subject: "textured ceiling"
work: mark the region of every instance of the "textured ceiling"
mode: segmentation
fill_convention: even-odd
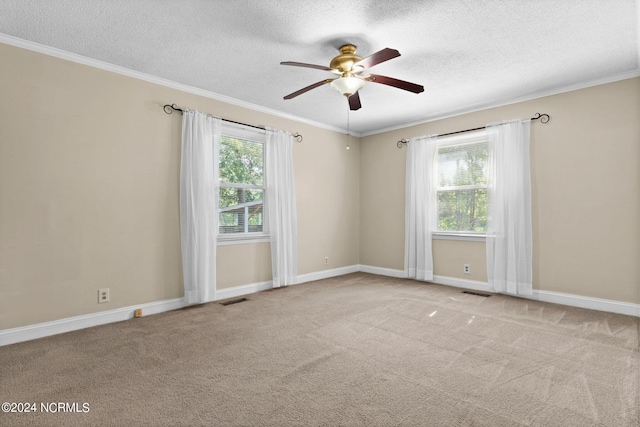
[[[360,92],[363,109],[349,113],[351,131],[361,135],[459,113],[622,76],[640,75],[639,23],[638,0],[449,0],[431,1],[396,0],[387,2],[368,0],[272,0],[268,1],[194,0],[172,1],[146,0],[3,0],[0,4],[0,33],[31,41],[201,89],[305,120],[345,130],[348,110],[346,99],[327,84],[288,101],[282,96],[334,75],[326,71],[278,65],[282,60],[328,65],[340,45],[353,42],[363,58],[387,46],[399,50],[402,56],[371,68],[371,72],[422,84],[426,89],[420,95],[369,82]],[[223,117],[225,112],[212,112]]]

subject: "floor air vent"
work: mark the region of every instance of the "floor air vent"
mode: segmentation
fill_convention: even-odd
[[[243,302],[249,300],[246,298],[239,298],[237,299],[229,300],[221,302],[220,303],[221,305],[226,306]]]
[[[492,295],[488,294],[479,292],[469,291],[465,291],[467,290],[463,291],[462,292],[462,293],[479,296],[485,297],[489,297]]]

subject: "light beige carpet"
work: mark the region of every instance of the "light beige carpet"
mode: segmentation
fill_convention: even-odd
[[[89,404],[89,413],[0,413],[0,425],[107,426],[529,426],[639,426],[639,318],[536,302],[498,295],[487,298],[464,294],[455,288],[359,273],[250,295],[247,302],[226,306],[215,303],[22,343],[0,348],[0,400],[11,402],[55,402]]]

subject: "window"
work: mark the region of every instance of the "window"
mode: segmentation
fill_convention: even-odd
[[[219,228],[218,232],[219,240],[229,240],[250,239],[266,236],[267,230],[264,201],[266,192],[264,176],[264,147],[265,135],[262,131],[238,125],[225,123],[223,127],[219,151],[219,172],[220,182],[219,205]]]
[[[437,197],[437,232],[465,234],[478,234],[486,232],[487,222],[487,189],[488,147],[486,133],[483,131],[470,134],[441,139],[438,144],[436,160],[436,168],[437,174],[435,182]]]

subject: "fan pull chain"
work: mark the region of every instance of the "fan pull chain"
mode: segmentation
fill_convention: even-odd
[[[346,149],[349,150],[350,150],[349,142],[350,128],[350,111],[348,108],[347,113],[347,144]]]

